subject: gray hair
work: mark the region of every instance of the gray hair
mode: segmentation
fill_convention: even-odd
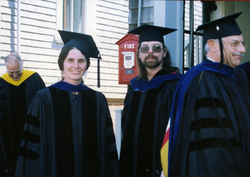
[[[207,43],[206,43],[204,47],[204,55],[207,56],[207,52],[208,53],[210,49]],[[219,39],[211,39],[213,40],[219,44]]]
[[[16,61],[20,63],[20,67],[22,67],[22,60],[19,54],[17,53],[11,53],[7,55],[5,59],[5,65],[6,65],[8,60],[9,60],[11,56],[14,56],[16,60]]]

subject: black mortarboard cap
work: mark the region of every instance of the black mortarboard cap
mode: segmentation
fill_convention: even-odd
[[[225,37],[234,35],[238,35],[242,34],[242,33],[236,21],[234,20],[243,12],[239,12],[234,14],[226,16],[204,24],[197,27],[196,31],[203,30],[203,36],[205,43],[210,39],[219,39],[220,51],[221,55],[221,59],[219,67],[219,69],[222,68],[224,59],[223,48],[222,38]]]
[[[156,26],[145,24],[143,25],[141,25],[141,26],[129,31],[128,33],[141,35],[139,37],[139,43],[143,42],[144,41],[159,41],[163,43],[164,45],[164,41],[163,36],[173,32],[177,30],[177,29],[168,28]]]
[[[85,54],[87,58],[93,57],[91,58],[98,58],[99,56],[99,52],[95,43],[91,35],[87,35],[85,34],[72,32],[68,31],[64,31],[58,30],[59,33],[63,41],[65,47],[66,46],[73,46],[80,50],[83,54]]]
[[[59,33],[63,41],[65,47],[66,46],[73,46],[80,50],[85,56],[89,61],[90,57],[95,58],[99,59],[98,60],[97,70],[98,76],[97,80],[98,80],[97,86],[100,87],[100,61],[101,57],[99,53],[99,51],[91,35],[85,35],[87,34],[73,32],[67,31],[58,30]],[[89,62],[90,64],[90,61]]]
[[[236,21],[234,20],[243,12],[240,12],[233,14],[207,23],[201,25],[195,30],[197,31],[204,30],[203,33],[204,41],[207,42],[207,40],[212,39],[216,39],[234,35],[238,35],[242,34],[242,33]]]

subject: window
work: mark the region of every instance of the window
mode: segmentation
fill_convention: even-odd
[[[203,56],[203,44],[202,40],[203,38],[199,35],[195,31],[198,26],[202,24],[203,14],[202,10],[203,6],[202,7],[202,2],[198,1],[185,1],[184,5],[185,9],[184,28],[184,63],[183,61],[184,67],[184,72],[194,66],[202,62]]]
[[[63,3],[63,30],[65,30],[75,32],[82,32],[82,9],[83,0],[64,0]]]

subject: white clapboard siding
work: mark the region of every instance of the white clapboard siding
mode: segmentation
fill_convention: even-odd
[[[1,5],[2,9],[4,7],[12,8],[16,8],[16,1],[12,1],[2,0],[4,1],[0,1],[1,3]]]
[[[3,22],[10,22],[15,21],[16,22],[17,21],[17,17],[15,15],[11,15],[6,13],[2,13],[1,16],[2,23]]]
[[[100,65],[102,70],[105,68],[112,68],[117,70],[117,72],[118,72],[117,68],[118,70],[118,63],[113,63],[101,60],[100,63]],[[90,68],[96,68],[97,66],[97,62],[92,59],[90,62],[92,62],[90,64]]]
[[[27,39],[31,40],[42,41],[46,42],[50,41],[52,42],[53,40],[53,43],[55,39],[55,35],[54,34],[56,31],[52,34],[48,35],[43,34],[33,33],[22,31],[21,30],[20,35],[21,35],[23,39]]]
[[[27,39],[23,39],[22,37],[21,41],[23,45],[28,46],[36,47],[41,48],[50,49],[52,48],[53,40],[51,42],[32,40],[25,38]]]
[[[34,12],[40,14],[45,14],[53,16],[57,15],[56,14],[56,2],[54,8],[52,7],[50,8],[41,6],[37,6],[32,3],[33,4],[29,3],[25,3],[25,1],[21,1],[21,9],[25,11]],[[47,3],[47,1],[42,1],[45,3]]]
[[[100,31],[99,40],[105,43],[110,43],[114,44],[128,33],[124,33],[124,35],[120,35],[120,37],[114,38],[112,34],[110,37],[110,38],[106,36],[102,36],[101,34],[103,33],[101,32]]]
[[[117,10],[116,13],[120,13],[121,11],[128,12],[128,1],[118,0],[107,0],[103,1],[99,1],[98,4],[99,5],[103,7],[107,7],[110,10]]]
[[[111,20],[116,21],[122,24],[126,24],[123,22],[126,22],[127,18],[123,16],[119,16],[119,14],[111,14],[109,10],[108,13],[102,12],[101,11],[97,13],[97,16],[100,18]]]
[[[22,59],[28,61],[36,61],[38,63],[43,62],[47,62],[49,64],[51,63],[58,64],[57,62],[59,53],[59,50],[58,52],[57,50],[58,54],[54,56],[46,56],[43,54],[32,54],[26,53],[22,54]]]
[[[100,32],[99,38],[102,39],[102,42],[107,43],[115,44],[116,42],[126,35],[127,34],[121,35],[116,35],[116,38],[114,35],[108,36],[106,36],[102,35],[102,32]],[[113,38],[108,38],[111,37]]]
[[[42,62],[30,61],[25,61],[25,65],[23,66],[33,68],[48,69],[58,69],[58,64],[54,63],[47,64],[46,62]]]
[[[104,53],[101,53],[102,59],[101,61],[105,61],[115,63],[119,62],[118,61],[118,51],[116,56],[104,55],[102,54]]]
[[[23,31],[31,33],[35,33],[49,35],[54,34],[55,30],[55,29],[43,27],[39,27],[30,25],[22,24],[20,27],[21,31]]]
[[[117,51],[102,49],[103,48],[99,48],[99,50],[101,54],[103,59],[108,59],[107,60],[109,59],[107,58],[108,57],[104,58],[105,54],[106,56],[117,56],[118,55]],[[117,61],[118,63],[118,60]]]
[[[104,81],[110,81],[116,85],[112,85],[112,86],[119,87],[121,86],[116,84],[118,84],[118,75],[116,74],[105,73],[101,71],[100,74],[101,82]],[[89,80],[96,80],[97,78],[97,72],[95,71],[88,70],[87,73],[87,77],[84,79]]]
[[[2,29],[9,30],[16,30],[17,29],[17,25],[18,24],[9,22],[3,21],[1,21],[1,25]]]
[[[8,51],[9,51],[8,54],[11,52],[15,52],[16,46],[17,45],[13,44],[9,45],[10,44],[6,45],[2,43],[1,46],[1,52]],[[2,55],[5,56],[7,55]]]
[[[122,85],[118,87],[116,85],[118,84],[114,81],[109,81],[101,80],[100,83],[101,87],[99,89],[97,86],[97,79],[90,79],[84,78],[84,84],[85,84],[90,87],[93,88],[97,89],[101,91],[101,90],[105,90],[106,92],[115,93],[123,93],[121,92],[126,91],[126,87],[127,87],[126,85]],[[106,88],[110,88],[110,90],[104,89]],[[112,86],[107,86],[109,85],[114,85]],[[112,83],[107,83],[110,82]]]
[[[46,55],[55,56],[57,56],[55,55],[59,53],[58,52],[57,50],[42,48],[37,47],[36,49],[36,47],[28,46],[21,46],[20,49],[22,52],[23,53],[37,54],[38,53],[43,54],[46,58]]]
[[[1,8],[1,58],[3,58],[11,52],[15,52],[17,49],[17,31],[19,29],[20,54],[24,62],[24,69],[27,69],[35,71],[41,75],[47,86],[53,84],[61,79],[61,74],[57,62],[60,51],[63,46],[57,31],[57,1],[61,0],[20,0],[20,27],[17,29],[17,0],[0,0]],[[128,28],[128,14],[129,16],[128,0],[98,0],[95,11],[91,14],[96,16],[96,21],[95,25],[97,44],[102,57],[100,62],[101,82],[101,88],[97,88],[97,59],[91,59],[91,64],[87,72],[87,76],[84,80],[86,85],[96,90],[104,93],[107,98],[124,98],[128,87],[125,85],[119,85],[118,80],[118,59],[118,47],[115,43],[127,34]],[[4,60],[1,60],[0,65],[0,75],[5,72]]]
[[[107,98],[124,98],[127,90],[127,85],[119,85],[118,80],[119,76],[118,75],[118,64],[119,60],[118,56],[119,52],[118,51],[118,47],[115,43],[127,34],[128,28],[128,1],[116,1],[108,0],[106,1],[102,1],[98,2],[97,7],[97,14],[96,12],[97,23],[96,27],[98,40],[99,41],[98,46],[100,52],[102,57],[102,61],[100,62],[101,70],[100,68],[101,75],[100,73],[101,83],[101,88],[96,88],[98,90],[104,92]],[[88,76],[85,80],[88,85],[95,88],[97,82],[96,79],[97,76],[96,71],[97,62],[95,61],[91,63],[91,67],[89,70]]]
[[[103,68],[102,70],[102,61],[100,61],[100,66],[101,66],[100,70],[103,72],[108,73],[118,73],[117,66],[115,67],[105,67],[105,71]],[[90,65],[89,70],[90,71],[94,70],[95,72],[97,69],[97,62],[98,61],[92,60]]]
[[[45,21],[41,21],[36,19],[25,18],[21,18],[21,24],[31,25],[33,26],[40,27],[44,27],[49,28],[54,30],[56,27],[56,23],[54,22]]]
[[[35,12],[26,11],[22,11],[21,14],[22,17],[27,18],[36,19],[42,21],[44,21],[46,19],[47,22],[54,22],[56,21],[56,17],[55,15],[51,15],[44,13],[46,14],[39,14]]]
[[[107,19],[100,16],[98,17],[100,21],[100,24],[104,24],[102,25],[108,24],[110,26],[116,26],[125,27],[128,25],[123,22],[119,21],[115,21],[115,19]]]
[[[45,83],[46,86],[49,86],[61,80],[61,78],[57,77],[51,77],[43,76],[42,78]]]
[[[42,0],[23,0],[22,3],[25,4],[31,4],[35,6],[42,7],[50,9],[56,9],[56,2],[52,0],[53,1],[50,1],[46,0],[46,2]]]
[[[17,32],[14,30],[9,31],[11,30],[9,29],[7,29],[1,28],[1,37],[4,36],[9,37],[13,36],[17,36]]]
[[[25,67],[24,65],[24,69],[29,69],[33,71],[38,72],[43,78],[43,76],[46,77],[60,77],[61,79],[61,74],[59,70],[60,69],[50,69],[50,70],[48,69],[44,70],[46,69],[37,68],[33,68]]]
[[[99,34],[98,32],[99,36],[103,36],[104,39],[105,37],[108,38],[109,37],[110,39],[110,37],[116,40],[118,39],[118,41],[121,36],[121,35],[122,34],[111,31],[106,31],[102,30],[102,32],[101,30]],[[115,44],[115,41],[114,42]]]
[[[106,31],[110,31],[121,34],[122,35],[124,35],[124,31],[126,31],[123,29],[126,29],[127,25],[124,21],[124,24],[121,26],[110,26],[108,23],[108,25],[104,23],[102,23],[104,22],[100,19],[96,25],[96,28],[101,30],[105,30],[101,28],[104,26],[102,25],[105,25],[105,29]]]
[[[20,6],[21,8],[20,17],[21,15],[20,26],[20,42],[21,44],[20,49],[22,57],[24,61],[24,67],[27,69],[33,70],[39,73],[46,84],[48,86],[60,80],[61,74],[58,68],[57,60],[60,50],[55,42],[56,24],[56,0],[49,1],[31,0],[26,0],[21,2]]]
[[[6,44],[16,44],[16,42],[17,42],[15,37],[9,38],[11,37],[1,36],[1,43]]]

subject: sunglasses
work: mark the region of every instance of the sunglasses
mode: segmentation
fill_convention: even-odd
[[[154,44],[152,47],[152,49],[154,53],[158,53],[161,52],[161,49],[164,48],[160,46],[162,45]],[[148,53],[149,49],[149,46],[147,45],[142,45],[139,50],[140,50],[141,53]]]

